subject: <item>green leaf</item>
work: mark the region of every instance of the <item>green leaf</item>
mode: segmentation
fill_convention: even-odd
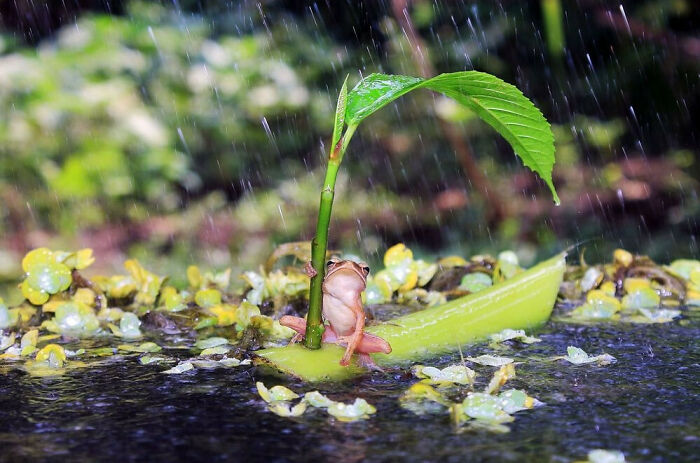
[[[346,115],[347,97],[348,92],[347,89],[347,84],[349,75],[347,75],[341,89],[337,102],[332,140],[331,150],[334,150],[341,137]]]
[[[547,183],[557,204],[559,199],[552,182],[552,171],[554,163],[554,138],[549,124],[534,104],[515,87],[490,74],[474,71],[459,72],[442,74],[427,80],[413,77],[397,75],[373,74],[365,78],[348,94],[346,115],[348,126],[356,126],[364,119],[392,101],[417,88],[425,88],[439,92],[454,99],[472,110],[506,139],[526,166],[535,172]]]

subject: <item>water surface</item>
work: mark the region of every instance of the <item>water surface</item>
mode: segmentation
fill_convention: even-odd
[[[483,343],[463,348],[465,357],[489,353],[507,355],[526,363],[516,366],[517,376],[507,387],[522,388],[547,405],[518,413],[507,434],[470,429],[455,433],[447,415],[417,416],[399,407],[397,398],[415,379],[402,369],[373,374],[341,385],[311,385],[291,382],[286,385],[299,393],[319,389],[339,401],[361,396],[377,407],[377,413],[366,422],[338,423],[321,411],[312,410],[299,419],[281,418],[269,412],[256,393],[255,380],[262,380],[269,386],[280,383],[280,379],[257,375],[253,367],[193,371],[178,375],[162,375],[165,365],[140,365],[135,357],[112,357],[93,367],[71,371],[60,377],[38,378],[16,369],[0,375],[0,461],[40,460],[101,461],[370,461],[556,461],[566,462],[584,458],[589,450],[599,447],[624,451],[628,461],[669,462],[693,461],[700,452],[699,388],[700,360],[698,349],[700,326],[696,317],[685,312],[683,320],[666,324],[644,325],[618,324],[574,325],[552,321],[536,333],[543,342],[527,346],[506,346],[495,349]],[[545,361],[547,357],[565,354],[567,345],[579,346],[591,354],[610,353],[618,362],[608,366],[573,366],[561,361]],[[495,368],[475,366],[479,376],[476,388],[483,386]],[[459,361],[459,353],[424,363],[445,365]],[[172,355],[184,356],[183,351],[171,351]]]

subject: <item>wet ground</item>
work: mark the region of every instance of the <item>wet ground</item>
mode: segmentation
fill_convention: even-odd
[[[160,375],[166,365],[140,365],[134,357],[113,357],[94,367],[70,371],[61,377],[37,378],[15,369],[0,375],[0,461],[164,461],[463,461],[566,462],[585,459],[588,451],[595,448],[620,449],[631,462],[696,462],[700,449],[700,318],[684,312],[684,318],[667,324],[644,325],[618,324],[577,325],[551,322],[536,333],[543,342],[527,346],[505,346],[495,350],[485,344],[464,347],[464,356],[491,353],[510,356],[524,363],[516,367],[517,377],[508,386],[524,389],[547,405],[517,413],[508,434],[470,429],[455,433],[447,415],[417,416],[399,407],[397,397],[415,380],[401,370],[378,373],[341,385],[286,384],[297,392],[319,389],[339,401],[360,395],[376,406],[378,412],[366,422],[339,423],[316,409],[297,419],[281,418],[267,411],[255,390],[255,380],[262,380],[270,387],[281,380],[257,375],[252,367],[193,371],[178,375]],[[545,361],[548,357],[565,354],[567,345],[579,346],[591,354],[608,353],[618,358],[616,364],[574,366],[561,361]],[[486,382],[495,368],[475,366],[479,376],[477,388]],[[446,365],[459,361],[459,354],[423,363]]]

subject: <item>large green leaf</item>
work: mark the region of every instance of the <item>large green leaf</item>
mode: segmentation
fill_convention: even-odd
[[[347,96],[346,122],[350,126],[356,126],[365,118],[399,97],[417,88],[425,88],[445,94],[471,109],[482,119],[490,125],[507,140],[526,166],[538,174],[548,185],[556,203],[560,203],[552,182],[552,171],[554,163],[554,148],[553,135],[549,124],[534,104],[515,87],[489,74],[476,71],[459,72],[442,74],[430,79],[426,79],[397,75],[373,74],[363,79]]]
[[[459,346],[484,339],[505,329],[528,329],[544,323],[551,314],[566,267],[565,254],[562,253],[527,270],[509,279],[478,292],[448,302],[442,305],[410,313],[386,322],[367,327],[366,331],[389,342],[392,348],[391,354],[372,354],[373,359],[381,366],[399,365],[456,350]],[[312,382],[341,380],[353,377],[366,371],[354,364],[348,367],[338,365],[345,348],[325,343],[320,350],[311,350],[298,345],[264,349],[256,352],[256,362]]]

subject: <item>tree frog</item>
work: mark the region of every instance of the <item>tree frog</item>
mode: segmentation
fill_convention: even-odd
[[[360,357],[360,363],[370,367],[376,367],[370,358],[368,354],[378,352],[389,354],[392,347],[383,339],[364,332],[365,320],[365,313],[362,305],[361,294],[366,288],[366,279],[370,270],[367,264],[333,258],[327,264],[327,273],[322,285],[323,296],[322,311],[323,317],[328,324],[324,332],[323,341],[346,346],[346,350],[340,364],[344,366],[349,365],[352,354],[357,352]],[[305,332],[306,326],[306,320],[298,317],[285,316],[280,319],[280,323],[293,329],[299,333],[291,342],[298,341]],[[308,262],[305,269],[310,277],[316,276],[316,272]]]

